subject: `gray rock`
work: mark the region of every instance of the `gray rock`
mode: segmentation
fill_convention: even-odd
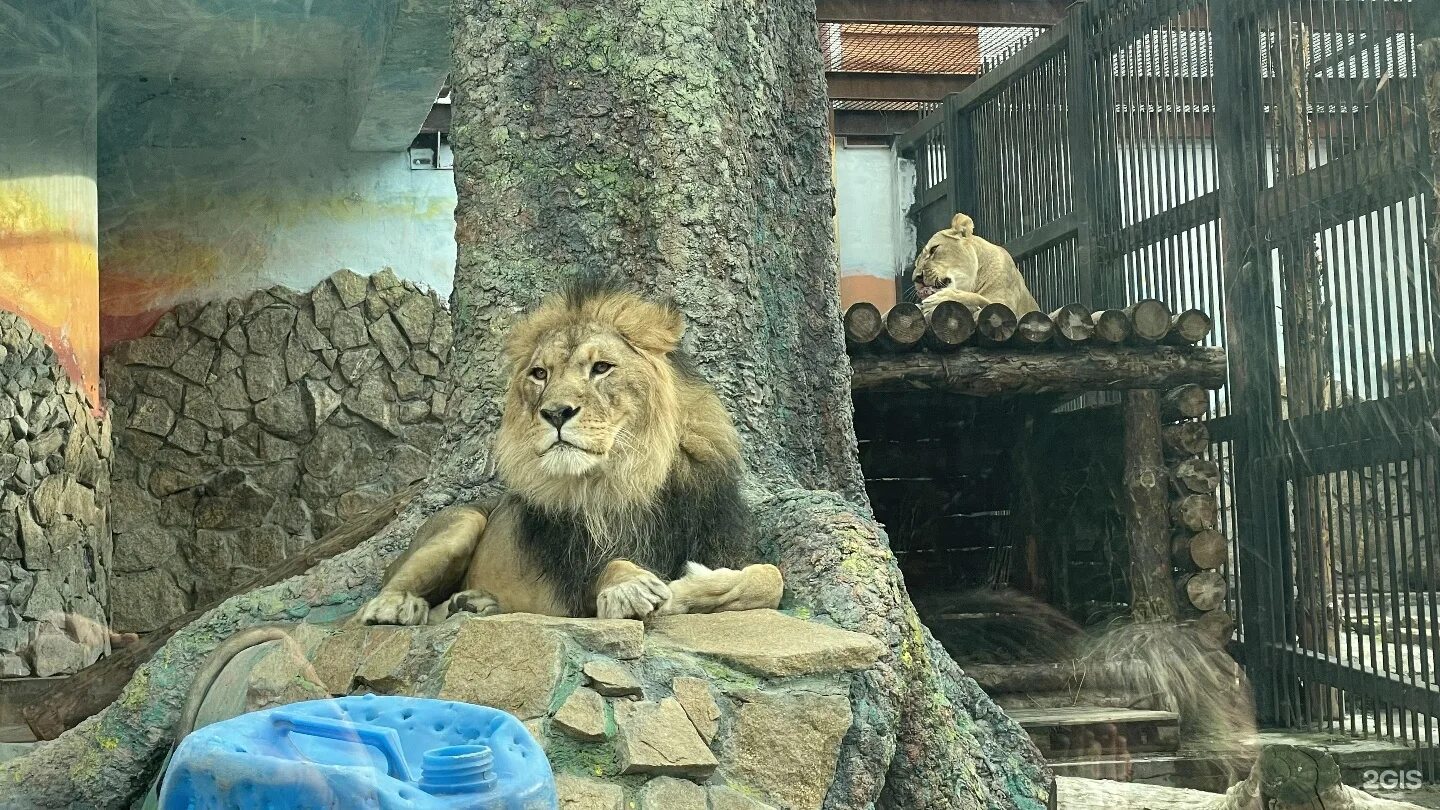
[[[244,379],[239,371],[233,371],[222,375],[212,387],[216,402],[221,408],[232,410],[248,410],[251,406],[251,401],[247,392]]]
[[[273,462],[282,460],[295,459],[299,458],[299,446],[295,443],[263,431],[260,435],[260,456],[268,462]]]
[[[383,267],[381,270],[371,275],[369,280],[372,287],[377,290],[382,291],[401,286],[401,281],[391,267]]]
[[[246,392],[250,400],[257,402],[267,399],[282,390],[288,382],[282,358],[277,355],[250,354],[244,359],[244,372]],[[225,402],[221,401],[222,407],[229,407]]]
[[[606,731],[605,700],[593,690],[581,687],[575,690],[555,714],[552,719],[553,725],[570,736],[583,740],[591,741],[603,739]]]
[[[301,384],[305,394],[305,404],[308,409],[311,423],[318,429],[341,404],[341,396],[325,383],[317,380],[306,380]]]
[[[195,513],[195,524],[202,529],[233,529],[258,525],[270,507],[273,497],[246,480],[219,495],[203,497],[198,502]]]
[[[219,429],[224,426],[223,419],[217,402],[213,393],[196,385],[187,389],[183,410],[184,414],[208,428]]]
[[[427,351],[415,351],[411,357],[412,363],[420,374],[429,377],[435,377],[439,376],[442,369],[439,359]]]
[[[349,350],[340,355],[339,360],[340,373],[344,380],[350,383],[354,383],[363,377],[369,370],[373,368],[379,356],[379,350],[372,347],[365,347]]]
[[[338,473],[349,457],[350,444],[346,432],[333,426],[326,426],[318,429],[314,438],[301,453],[301,460],[308,474],[322,478],[328,478]]]
[[[837,629],[795,618],[772,609],[660,617],[653,624],[653,641],[691,653],[713,657],[761,675],[779,677],[844,672],[865,669],[876,663],[885,648],[871,636]]]
[[[120,344],[112,351],[112,361],[125,365],[141,365],[162,368],[168,368],[176,361],[180,347],[176,342],[163,337],[143,337]]]
[[[297,316],[294,335],[305,349],[312,351],[321,351],[333,349],[333,346],[328,338],[319,330],[310,314],[302,309]]]
[[[32,674],[29,664],[23,659],[17,655],[11,654],[0,654],[0,678],[9,677],[25,677]],[[0,763],[11,757],[7,757],[5,747],[13,744],[0,744]]]
[[[439,358],[442,362],[447,359],[453,344],[453,327],[449,317],[437,317],[431,336],[431,349]]]
[[[203,307],[194,320],[190,323],[190,327],[210,338],[218,340],[222,337],[226,329],[227,321],[224,305],[218,302],[211,302]]]
[[[286,339],[284,358],[288,379],[293,382],[300,379],[306,375],[318,362],[313,354],[307,349],[296,335],[291,335]]]
[[[641,684],[627,668],[614,662],[603,660],[591,660],[583,665],[583,670],[588,684],[599,694],[612,697],[633,696],[640,696],[643,692]]]
[[[617,736],[615,748],[622,774],[646,773],[708,777],[719,764],[698,734],[679,703],[673,697],[657,702],[618,702],[614,705]]]
[[[257,404],[255,408],[255,417],[268,431],[284,438],[297,439],[307,434],[310,429],[306,407],[303,401],[299,385],[291,385],[279,393]]]
[[[387,363],[393,369],[400,369],[408,359],[410,350],[399,330],[389,315],[383,312],[368,325],[368,332],[375,345],[379,348]]]
[[[391,375],[398,397],[402,400],[416,400],[425,395],[424,384],[424,378],[416,372],[407,368],[394,371]]]
[[[625,810],[625,797],[623,789],[618,785],[561,772],[556,775],[556,784],[560,810]]]
[[[341,301],[334,285],[328,281],[316,286],[311,292],[310,296],[313,307],[314,321],[317,327],[323,330],[331,326],[334,314],[344,309],[344,305]]]
[[[448,398],[444,393],[436,392],[431,396],[430,409],[432,414],[438,419],[443,421],[447,415],[449,402]]]
[[[335,314],[330,327],[329,336],[332,343],[336,348],[342,351],[359,347],[366,345],[370,340],[363,316],[358,311],[346,310]]]
[[[193,454],[199,454],[205,449],[206,441],[205,428],[197,421],[183,416],[177,421],[169,439],[171,444]]]
[[[267,306],[254,315],[245,328],[250,354],[279,355],[285,339],[292,331],[296,314],[294,310],[281,306]]]
[[[398,420],[403,425],[411,425],[421,423],[430,417],[430,404],[424,401],[416,402],[401,402],[398,407]]]
[[[409,445],[397,445],[391,449],[386,459],[385,470],[383,481],[391,491],[397,491],[417,481],[421,481],[428,475],[431,464],[430,456]]]
[[[853,722],[848,698],[841,695],[824,695],[807,692],[753,693],[746,695],[737,713],[726,772],[745,784],[758,789],[784,807],[800,810],[820,810],[833,778],[842,740]]]
[[[207,338],[202,337],[179,357],[172,367],[177,374],[195,383],[204,384],[209,381],[210,374],[219,352],[219,348],[215,342]]]
[[[111,623],[115,631],[145,633],[158,629],[171,619],[189,609],[188,597],[178,586],[169,572],[159,568],[135,573],[118,573],[111,578]]]
[[[718,731],[721,712],[711,693],[707,682],[699,678],[681,677],[672,681],[672,691],[700,735],[707,745],[713,743]]]
[[[157,497],[165,497],[181,491],[197,487],[204,483],[204,479],[199,476],[162,466],[154,469],[149,478],[148,483],[149,491]]]
[[[346,394],[343,398],[346,408],[356,415],[361,417],[390,434],[396,436],[401,435],[397,417],[397,409],[390,393],[383,384],[371,376],[365,379],[356,389]]]
[[[428,344],[434,323],[436,306],[427,298],[419,295],[407,296],[405,300],[393,313],[395,320],[411,344],[419,345]]]
[[[690,781],[661,776],[647,782],[640,791],[640,810],[708,810],[706,789]]]
[[[185,387],[184,382],[167,369],[133,369],[133,377],[139,389],[147,393],[165,400],[172,408],[177,409],[182,405]]]
[[[149,331],[149,336],[168,337],[173,337],[179,334],[180,325],[173,311],[164,315],[153,325]]]
[[[130,416],[128,424],[131,428],[164,437],[168,434],[175,421],[175,414],[168,404],[163,400],[143,394],[137,396],[136,405]]]
[[[363,302],[367,289],[367,283],[365,279],[347,268],[338,271],[330,277],[328,281],[338,296],[343,306],[352,307]]]
[[[65,441],[65,435],[58,429],[53,429],[45,432],[30,442],[30,451],[33,458],[45,458],[57,452]]]
[[[353,489],[341,495],[337,502],[337,512],[341,518],[347,520],[357,517],[374,508],[389,497],[391,493],[380,487],[372,485],[367,485]]]
[[[225,332],[222,339],[224,344],[229,350],[237,355],[242,356],[249,353],[249,344],[242,324],[234,323]]]
[[[284,557],[286,537],[284,529],[273,523],[230,531],[199,530],[181,546],[181,551],[195,575],[195,601],[202,604],[223,596],[229,589],[251,578]]]

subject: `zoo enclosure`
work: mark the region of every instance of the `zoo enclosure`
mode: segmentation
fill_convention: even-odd
[[[974,216],[977,232],[1011,250],[1043,310],[1080,300],[1098,311],[1149,296],[1222,315],[1210,340],[1229,349],[1229,382],[1212,407],[1212,454],[1225,470],[1220,527],[1232,540],[1229,605],[1237,619],[1235,651],[1250,673],[1262,722],[1393,738],[1420,746],[1433,776],[1440,709],[1437,663],[1440,453],[1435,360],[1437,261],[1424,240],[1436,204],[1426,114],[1440,99],[1426,95],[1419,42],[1440,50],[1440,21],[1414,0],[1090,0],[925,118],[902,139],[901,150],[916,163],[916,196],[912,215],[922,242],[960,210]]]

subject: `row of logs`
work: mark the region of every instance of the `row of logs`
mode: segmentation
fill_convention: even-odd
[[[916,303],[900,302],[882,314],[876,305],[863,301],[849,307],[843,317],[847,348],[852,352],[905,352],[922,348],[934,351],[950,351],[968,345],[1032,348],[1051,346],[1062,348],[1085,345],[1196,345],[1211,333],[1212,319],[1201,310],[1191,309],[1175,314],[1161,301],[1147,298],[1128,307],[1094,312],[1078,304],[1069,304],[1049,313],[1037,311],[1018,316],[1005,304],[991,303],[974,314],[969,307],[953,301],[940,302],[927,316]]]
[[[1198,421],[1208,413],[1208,392],[1197,386],[1181,386],[1164,394],[1161,399],[1161,442],[1170,475],[1170,519],[1172,534],[1172,559],[1176,579],[1177,601],[1181,617],[1194,621],[1207,635],[1220,640],[1229,639],[1233,621],[1223,608],[1228,587],[1224,573],[1228,557],[1229,542],[1219,530],[1218,513],[1218,492],[1221,481],[1220,468],[1215,461],[1204,457],[1211,444],[1206,422]]]

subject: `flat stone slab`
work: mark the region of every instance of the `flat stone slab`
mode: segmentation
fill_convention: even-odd
[[[653,641],[684,651],[715,658],[764,676],[785,677],[855,671],[870,668],[886,650],[879,641],[867,635],[841,630],[796,618],[772,609],[701,614],[666,616],[654,620],[651,631]]]
[[[622,774],[643,773],[705,777],[714,771],[719,763],[698,733],[678,701],[673,698],[666,698],[659,702],[617,702],[614,706],[618,738],[616,748]]]
[[[581,740],[593,741],[604,739],[606,730],[605,703],[602,697],[591,689],[580,687],[574,691],[552,718],[554,725],[566,734]]]
[[[562,632],[587,649],[619,659],[638,659],[643,651],[645,631],[643,622],[636,620],[585,618],[565,618],[523,613],[510,613],[485,617],[485,621],[500,623],[515,623],[537,625]]]

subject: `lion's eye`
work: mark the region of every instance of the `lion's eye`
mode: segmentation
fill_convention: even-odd
[[[547,379],[548,373],[546,369],[542,367],[535,367],[530,370],[529,375],[533,380],[539,381],[543,381]]]
[[[614,364],[604,361],[600,361],[593,364],[592,369],[592,374],[596,376],[602,375],[608,372],[614,368]]]

